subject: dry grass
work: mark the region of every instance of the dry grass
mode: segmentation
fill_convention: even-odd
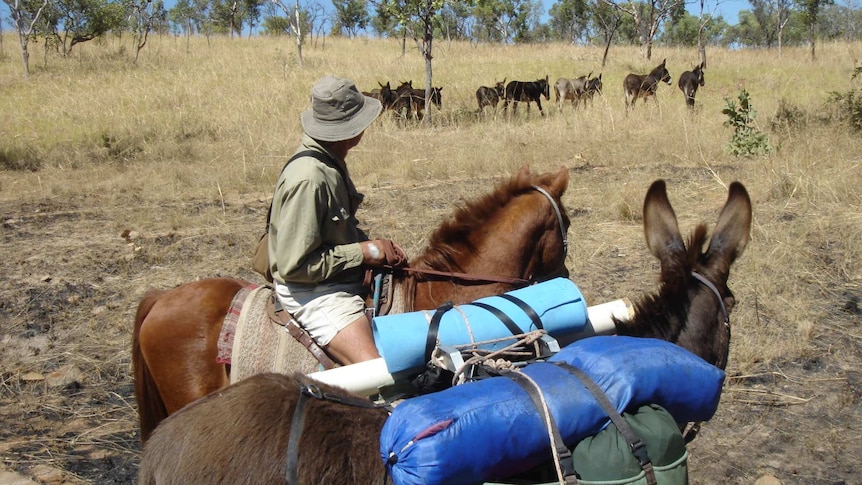
[[[706,85],[698,92],[698,108],[690,114],[676,85],[659,87],[658,104],[639,105],[633,114],[625,113],[621,84],[627,72],[647,72],[665,57],[674,80],[698,61],[694,50],[655,49],[653,61],[644,61],[635,48],[613,47],[604,74],[605,95],[587,109],[557,111],[553,101],[545,103],[546,118],[520,107],[516,118],[498,114],[482,121],[475,115],[475,88],[501,80],[570,77],[600,71],[602,49],[565,46],[493,46],[435,43],[435,85],[443,86],[443,108],[430,127],[406,125],[384,115],[352,154],[349,167],[368,200],[360,214],[373,233],[398,240],[414,255],[424,244],[424,239],[459,200],[485,192],[494,181],[526,164],[539,171],[566,165],[573,175],[564,202],[572,214],[568,267],[590,304],[624,296],[635,297],[656,287],[657,264],[645,249],[640,222],[642,199],[651,180],[665,178],[684,233],[700,221],[715,222],[730,181],[741,180],[755,203],[752,242],[732,271],[731,285],[737,297],[729,372],[743,382],[801,362],[833,356],[839,369],[850,371],[859,360],[860,316],[842,308],[862,295],[862,136],[821,120],[828,91],[849,91],[851,71],[862,54],[862,43],[819,45],[817,62],[809,62],[807,49],[785,49],[780,60],[773,51],[709,51]],[[42,275],[60,273],[66,282],[80,277],[61,267],[89,268],[100,286],[85,290],[103,301],[82,313],[68,313],[69,327],[90,327],[97,341],[62,346],[62,358],[46,342],[42,359],[24,359],[29,350],[4,348],[4,360],[16,369],[3,375],[9,396],[21,392],[11,374],[56,368],[58,362],[76,360],[97,381],[126,373],[128,328],[136,298],[149,286],[165,286],[216,274],[251,277],[246,260],[260,228],[275,175],[296,146],[311,84],[325,73],[351,77],[368,91],[380,82],[410,80],[424,86],[424,66],[414,49],[402,59],[397,41],[328,39],[304,50],[304,66],[299,68],[292,45],[287,39],[196,39],[187,53],[184,39],[152,38],[136,67],[118,40],[79,45],[70,60],[32,54],[32,79],[23,82],[19,58],[9,52],[10,38],[0,65],[0,158],[35,170],[0,170],[0,207],[4,207],[4,247],[11,248],[20,221],[43,216],[48,232],[70,231],[71,240],[55,239],[4,260],[3,273],[10,276],[35,261],[41,263],[20,278],[37,286]],[[720,110],[744,88],[750,93],[759,126],[779,149],[767,157],[734,158],[724,150],[732,135]],[[765,394],[766,401],[802,405],[812,395],[769,389],[728,392],[725,399],[747,401]],[[770,121],[783,101],[798,109],[803,119],[794,127],[772,131]],[[56,220],[67,205],[92,232],[80,235]],[[25,316],[9,315],[1,334],[14,335],[28,324]],[[129,228],[145,236],[129,245],[117,235]],[[89,248],[110,248],[118,260],[108,262]],[[741,466],[749,479],[764,463]],[[109,286],[121,284],[122,296],[106,296]]]

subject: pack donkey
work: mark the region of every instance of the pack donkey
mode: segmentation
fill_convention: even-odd
[[[498,104],[499,100],[505,96],[505,86],[506,78],[500,82],[495,82],[494,87],[480,86],[476,92],[476,96],[478,107],[477,112],[482,113],[485,107],[488,106],[495,110]]]
[[[510,103],[514,103],[513,108],[513,114],[517,109],[518,102],[526,102],[528,111],[530,108],[530,102],[535,102],[542,116],[544,115],[540,99],[543,95],[547,101],[550,99],[549,77],[547,74],[544,79],[540,79],[531,82],[525,81],[512,81],[507,84],[505,90],[505,99],[503,109],[505,112]]]
[[[686,103],[689,108],[694,108],[695,102],[695,96],[699,86],[705,86],[705,80],[703,70],[706,64],[702,62],[691,71],[687,71],[683,72],[678,81],[678,85],[685,97]]]
[[[630,106],[634,110],[635,103],[638,98],[644,98],[653,97],[657,105],[656,90],[660,81],[670,85],[673,80],[666,68],[666,59],[647,75],[642,75],[631,73],[626,76],[624,80],[624,87],[626,107]]]

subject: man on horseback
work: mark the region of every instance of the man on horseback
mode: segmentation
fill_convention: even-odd
[[[388,240],[379,239],[371,240],[358,226],[355,213],[363,198],[350,178],[345,160],[349,151],[359,144],[365,131],[382,111],[379,100],[361,94],[352,81],[331,76],[320,79],[312,89],[311,108],[302,113],[301,121],[304,131],[301,144],[293,158],[285,167],[276,184],[270,218],[269,257],[275,292],[281,304],[334,360],[346,365],[379,357],[365,309],[365,298],[369,290],[363,283],[364,267],[405,266],[408,260],[402,249]]]

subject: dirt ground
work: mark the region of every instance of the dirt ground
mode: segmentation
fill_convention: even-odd
[[[36,202],[0,202],[2,273],[0,280],[0,457],[0,483],[13,483],[25,476],[39,483],[134,484],[140,455],[130,358],[131,330],[136,303],[148,287],[166,288],[201,277],[236,276],[258,281],[247,264],[268,206],[266,200],[221,200],[181,200],[164,203],[130,200],[119,203],[96,198],[51,198]],[[692,484],[749,484],[769,473],[785,484],[830,485],[862,483],[862,359],[859,287],[827,297],[829,321],[819,321],[809,350],[781,362],[771,362],[754,372],[739,373],[733,366],[734,348],[719,411],[689,447]],[[360,216],[374,235],[385,235],[401,242],[413,255],[425,244],[423,239],[454,208],[453,201],[480,193],[490,186],[488,180],[474,180],[443,188],[434,185],[366,190],[367,197]],[[654,286],[656,267],[650,263],[640,231],[635,223],[618,246],[627,250],[599,254],[591,264],[575,264],[571,277],[589,298],[596,300],[610,296],[635,296]],[[567,194],[566,204],[574,225],[592,223],[591,211]],[[179,215],[191,220],[221,221],[221,226],[189,227],[178,225]],[[718,207],[703,207],[703,216],[714,222]],[[757,305],[752,295],[738,294],[740,305]],[[133,221],[150,221],[144,228]],[[577,245],[579,234],[569,233]]]

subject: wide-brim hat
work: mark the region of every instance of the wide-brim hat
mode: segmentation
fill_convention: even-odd
[[[317,82],[312,88],[311,108],[301,114],[301,123],[306,133],[313,139],[330,142],[347,140],[355,137],[367,129],[370,124],[375,120],[382,110],[382,105],[378,100],[364,95],[358,90],[352,81],[332,76],[328,76]]]

